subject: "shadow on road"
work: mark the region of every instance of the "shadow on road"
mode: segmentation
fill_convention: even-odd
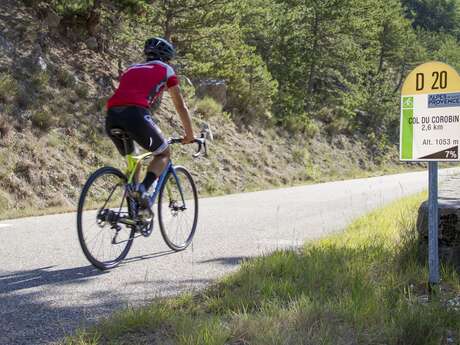
[[[0,294],[5,293],[52,284],[57,284],[84,281],[94,277],[109,273],[111,271],[101,271],[90,265],[87,266],[57,270],[53,270],[54,266],[43,267],[31,270],[21,271],[16,271],[5,274],[0,274]],[[127,264],[138,261],[152,259],[176,253],[171,250],[158,252],[128,258],[123,261],[123,264]]]
[[[52,270],[54,266],[49,266],[31,270],[21,271],[17,271],[6,274],[0,275],[0,294],[46,285],[79,281],[83,281],[93,277],[107,273],[108,272],[103,272],[91,266],[72,268],[57,270]]]
[[[110,292],[101,296],[97,294],[89,294],[76,304],[65,305],[62,301],[62,296],[45,296],[40,290],[25,290],[0,294],[0,344],[17,345],[37,345],[48,344],[74,332],[76,328],[89,326],[102,316],[107,315],[116,310],[126,306],[126,300],[122,294]],[[73,299],[73,294],[66,292],[64,299]],[[61,283],[63,280],[55,279]],[[76,280],[67,280],[71,282]]]
[[[125,263],[130,263],[138,261],[147,260],[156,258],[164,256],[169,255],[176,253],[175,251],[171,250],[165,250],[167,251],[162,251],[160,252],[147,254],[134,257],[129,257],[122,262]]]
[[[241,264],[244,261],[246,261],[250,259],[250,257],[242,256],[237,256],[233,257],[220,257],[207,260],[200,261],[197,263],[215,263],[213,262],[219,263],[226,266],[233,266]]]
[[[68,289],[62,295],[54,296],[43,291],[50,289],[57,292],[56,286],[73,285],[79,290],[83,284],[107,274],[117,274],[117,268],[110,271],[100,271],[91,265],[79,267],[59,269],[54,265],[28,270],[6,272],[0,270],[0,326],[0,344],[17,345],[40,345],[55,341],[72,332],[79,327],[86,327],[92,324],[99,318],[129,305],[133,301],[126,296],[129,290],[117,291],[110,290],[110,281],[101,280],[103,285],[108,284],[106,289],[85,293],[82,299],[74,300],[75,296]],[[190,288],[194,283],[200,286],[206,285],[210,281],[206,280],[183,279],[185,280],[150,282],[160,287],[158,296],[181,292]],[[171,250],[165,250],[143,255],[129,257],[121,263],[128,266],[134,262],[153,259],[176,253]],[[139,296],[134,299],[136,303],[144,304],[150,301],[151,297],[143,301],[144,295],[137,289]],[[67,298],[73,301],[66,304]],[[136,282],[126,285],[135,286]]]

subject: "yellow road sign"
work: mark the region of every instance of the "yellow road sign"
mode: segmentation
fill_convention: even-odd
[[[412,71],[406,79],[402,87],[401,108],[400,151],[400,159],[407,161],[459,161],[460,129],[460,77],[455,69],[445,63],[437,62],[429,62],[419,66]]]

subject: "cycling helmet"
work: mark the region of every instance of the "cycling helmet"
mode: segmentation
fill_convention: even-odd
[[[147,61],[154,60],[159,60],[165,62],[169,61],[175,57],[176,53],[174,46],[170,42],[165,39],[157,37],[148,39],[145,43],[144,51]]]

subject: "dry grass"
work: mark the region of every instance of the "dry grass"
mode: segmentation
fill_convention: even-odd
[[[105,73],[117,69],[116,62],[104,55],[83,49],[75,50],[69,47],[75,43],[49,39],[47,54],[43,55],[48,67],[45,71],[36,69],[27,58],[17,60],[10,68],[15,73],[5,72],[0,73],[0,111],[13,118],[14,134],[3,140],[10,129],[7,121],[0,121],[1,146],[8,154],[0,171],[0,189],[11,194],[12,203],[7,203],[7,208],[0,210],[0,218],[12,212],[18,216],[22,213],[12,209],[22,210],[28,214],[33,210],[40,210],[52,204],[51,200],[56,194],[59,205],[75,204],[82,184],[90,173],[103,165],[114,165],[123,169],[124,163],[104,133],[104,107],[116,81],[116,74]],[[196,133],[204,122],[208,122],[214,133],[216,141],[209,144],[209,158],[191,159],[194,147],[174,147],[173,161],[185,165],[193,172],[201,196],[250,191],[324,181],[381,174],[389,166],[393,172],[404,170],[405,166],[396,164],[397,156],[393,153],[388,154],[388,162],[378,167],[369,160],[364,144],[346,138],[339,142],[335,138],[331,142],[318,135],[318,125],[312,121],[298,130],[303,133],[293,135],[275,127],[262,127],[258,125],[238,127],[214,100],[206,98],[202,100],[190,100],[192,104],[196,101],[196,112],[193,116]],[[8,16],[0,17],[0,26],[9,27],[11,35],[18,36],[24,28],[31,32],[41,32],[41,21],[34,18],[35,14],[12,2],[7,2]],[[179,119],[167,95],[157,115],[166,136],[183,134]],[[24,174],[11,168],[18,160],[30,161],[32,167],[28,173]],[[18,56],[30,56],[30,46],[16,46]],[[128,45],[121,50],[126,57],[136,56],[134,46]],[[189,87],[185,92],[189,96],[194,93]],[[293,128],[301,124],[293,124]]]

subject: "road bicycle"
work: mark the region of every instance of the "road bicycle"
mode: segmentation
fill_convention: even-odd
[[[135,238],[142,236],[147,237],[152,234],[154,226],[154,213],[150,208],[148,216],[139,214],[137,200],[132,192],[142,170],[153,158],[153,154],[149,152],[139,155],[125,155],[127,166],[125,173],[114,167],[103,167],[91,174],[83,187],[78,204],[77,221],[78,238],[84,254],[91,263],[99,269],[104,270],[116,267],[127,255]],[[170,161],[164,171],[149,191],[152,206],[157,200],[157,213],[160,230],[163,238],[168,247],[175,251],[185,250],[191,243],[196,230],[198,217],[198,201],[197,190],[192,175],[184,166],[176,166]],[[194,141],[199,146],[193,157],[198,158],[201,154],[207,155],[206,130]],[[112,129],[112,134],[120,138],[127,149],[129,136],[122,129]],[[172,138],[167,142],[171,145],[182,143],[182,138]]]

